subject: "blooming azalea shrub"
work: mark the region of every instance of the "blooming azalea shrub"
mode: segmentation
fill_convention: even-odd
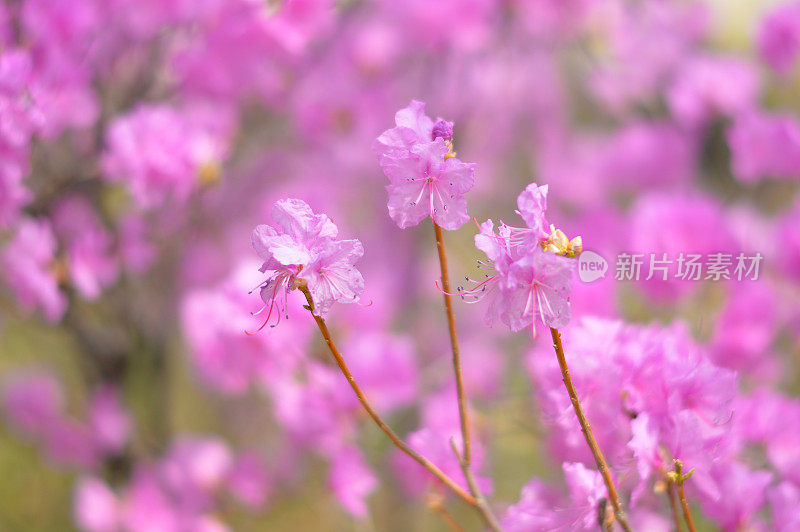
[[[13,0],[0,9],[0,529],[105,532],[217,532],[229,530],[689,530],[800,530],[800,115],[800,3],[645,0],[258,1]]]

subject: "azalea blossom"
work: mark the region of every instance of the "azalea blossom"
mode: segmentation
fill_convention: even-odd
[[[800,2],[793,1],[779,4],[769,10],[761,22],[756,39],[756,43],[759,54],[765,62],[781,75],[788,75],[796,64],[797,59],[800,52]]]
[[[158,207],[170,200],[179,202],[185,200],[199,186],[212,183],[218,179],[220,165],[227,155],[229,143],[233,133],[230,114],[223,109],[214,108],[213,112],[206,107],[177,109],[167,105],[141,105],[126,114],[116,117],[108,129],[106,142],[108,147],[102,158],[104,176],[111,181],[126,183],[137,203],[144,208]]]
[[[315,302],[314,312],[320,316],[326,316],[334,302],[350,303],[358,301],[360,295],[364,290],[364,280],[360,272],[355,268],[354,263],[363,256],[363,247],[357,239],[330,242],[314,256],[297,276],[307,281],[309,289]]]
[[[530,325],[534,338],[537,334],[536,323],[540,322],[554,328],[564,327],[569,321],[571,316],[569,298],[574,262],[572,258],[581,251],[581,239],[577,237],[571,241],[562,232],[551,225],[549,235],[546,231],[547,223],[545,216],[548,187],[531,183],[518,197],[518,213],[526,223],[526,227],[513,227],[502,223],[496,232],[492,220],[485,221],[475,239],[475,246],[486,254],[488,261],[479,261],[479,268],[492,271],[482,280],[475,280],[472,289],[459,288],[459,293],[467,302],[475,302],[486,298],[490,300],[485,320],[489,325],[498,320],[505,324],[513,331],[519,331]]]
[[[797,395],[800,304],[800,0],[745,2],[730,13],[710,0],[373,0],[8,0],[0,3],[0,354],[0,415],[5,472],[1,523],[92,532],[217,532],[253,528],[445,529],[479,524],[454,497],[468,491],[509,532],[621,529],[661,532],[675,529],[666,487],[677,458],[689,473],[685,492],[699,529],[800,532],[800,400]],[[401,441],[452,479],[455,493],[371,426],[379,416]],[[420,224],[454,231],[476,218],[477,230],[434,240],[428,231],[397,231]],[[477,306],[455,305],[435,290],[439,274],[448,273],[448,291]],[[522,372],[517,351],[544,329],[547,338],[526,351]],[[376,305],[339,305],[365,299],[367,279]],[[560,328],[561,345],[551,346],[547,327]],[[465,458],[476,482],[470,489],[459,455]],[[618,496],[620,512],[606,486],[610,477]],[[468,272],[465,288],[452,280]]]
[[[66,297],[59,288],[59,270],[55,255],[57,248],[57,242],[51,225],[47,219],[24,218],[19,222],[16,235],[0,252],[0,277],[13,292],[22,308],[28,310],[39,309],[50,322],[57,322],[65,312],[67,304]]]
[[[260,271],[268,277],[258,288],[265,305],[260,312],[268,308],[265,325],[270,321],[273,310],[277,308],[277,320],[286,312],[288,293],[295,289],[298,279],[305,281],[314,299],[314,313],[319,316],[325,316],[334,302],[356,303],[364,289],[364,280],[354,264],[363,254],[363,248],[359,240],[335,240],[339,230],[325,214],[315,214],[305,202],[295,199],[286,199],[276,202],[271,214],[276,225],[258,225],[252,235],[252,245],[263,262]]]
[[[412,99],[408,106],[398,111],[395,115],[396,127],[386,130],[374,141],[372,148],[381,159],[387,156],[401,156],[408,155],[414,146],[432,141],[441,136],[446,141],[452,140],[453,134],[453,123],[439,117],[435,122],[425,114],[426,103]]]
[[[447,158],[449,148],[441,137],[434,141],[415,145],[406,157],[385,157],[382,161],[382,169],[391,182],[387,187],[389,195],[388,209],[391,217],[401,229],[413,226],[430,216],[433,221],[445,229],[456,230],[469,220],[465,195],[475,184],[474,164],[464,163],[454,157]]]
[[[388,208],[390,216],[400,228],[415,226],[428,217],[444,229],[456,230],[469,220],[465,195],[475,185],[474,164],[464,163],[455,157],[452,144],[453,132],[453,123],[440,118],[435,122],[424,113],[425,103],[413,100],[409,106],[397,112],[395,119],[397,126],[382,133],[373,144],[373,149],[380,158],[380,166],[390,182],[387,188],[389,197]]]

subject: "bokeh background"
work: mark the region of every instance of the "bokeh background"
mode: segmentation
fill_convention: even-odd
[[[642,0],[6,0],[0,6],[0,367],[5,422],[0,427],[0,531],[118,530],[102,518],[117,505],[144,516],[124,530],[293,530],[447,530],[429,502],[427,481],[403,461],[356,407],[344,380],[332,370],[312,323],[296,299],[281,325],[247,337],[258,325],[258,261],[249,244],[254,226],[269,222],[272,203],[282,197],[299,197],[337,222],[341,236],[363,241],[367,306],[339,305],[329,318],[334,333],[399,434],[412,434],[453,414],[452,378],[431,223],[401,231],[386,215],[386,182],[370,145],[411,99],[426,101],[428,114],[455,121],[455,147],[461,161],[477,163],[477,184],[468,196],[471,217],[517,223],[515,198],[530,181],[550,185],[549,220],[613,262],[606,279],[572,289],[575,320],[591,314],[641,324],[684,324],[710,361],[737,374],[739,394],[765,393],[786,402],[785,431],[800,427],[797,403],[800,309],[800,63],[800,4],[790,2]],[[482,306],[457,305],[468,389],[486,454],[482,473],[493,480],[492,500],[502,509],[519,501],[521,488],[533,477],[563,486],[558,447],[538,396],[531,334],[484,327]],[[617,252],[725,252],[762,253],[761,279],[752,282],[624,283],[612,279]],[[728,523],[695,500],[696,519],[704,530],[777,530],[767,501]],[[476,275],[475,224],[445,234],[452,278]],[[470,531],[480,525],[470,510],[450,500],[448,509]],[[796,457],[774,464],[760,457],[758,467],[776,469],[773,486]]]

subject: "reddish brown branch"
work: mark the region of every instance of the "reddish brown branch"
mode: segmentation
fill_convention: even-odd
[[[339,368],[347,380],[362,405],[372,419],[397,447],[420,464],[470,506],[477,507],[477,502],[475,498],[462,488],[435,465],[426,458],[415,451],[397,436],[374,409],[358,385],[333,340],[324,319],[314,314],[314,304],[312,296],[304,282],[298,282],[298,288],[305,296],[308,303],[308,308],[317,324],[324,339]]]
[[[607,464],[594,436],[588,421],[584,413],[572,381],[565,357],[559,331],[554,328],[550,328],[553,344],[561,371],[564,383],[570,398],[583,433],[594,458],[597,467],[604,481],[616,520],[625,531],[631,532],[631,528],[628,522],[621,504]]]
[[[502,532],[502,529],[497,519],[479,488],[472,472],[470,465],[466,461],[463,456],[461,456],[453,439],[451,439],[450,444],[457,458],[471,493],[473,494],[476,500],[476,506],[486,525],[494,532]]]
[[[452,352],[452,359],[456,382],[456,386],[463,450],[461,455],[467,464],[471,464],[471,445],[466,397],[464,387],[458,339],[452,305],[446,254],[443,241],[443,233],[441,227],[434,222],[433,224],[440,265],[441,278],[444,301]]]
[[[666,484],[666,490],[668,497],[675,526],[675,532],[681,532],[682,529],[680,515],[679,511],[673,483],[670,479],[667,479]]]
[[[678,459],[674,460],[675,469],[673,481],[676,484],[685,522],[689,531],[690,532],[696,532],[685,493],[684,486],[685,481],[690,477],[693,472],[693,470],[686,474],[682,474],[683,463]]]
[[[428,493],[427,504],[431,510],[441,516],[442,519],[449,529],[455,532],[467,532],[458,523],[448,510],[444,504],[444,499],[442,494],[437,492]]]

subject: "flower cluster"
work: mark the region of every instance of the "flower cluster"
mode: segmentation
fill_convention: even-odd
[[[471,473],[503,530],[586,529],[621,526],[572,408],[581,402],[633,530],[674,530],[668,495],[676,490],[673,458],[693,472],[684,486],[695,518],[724,530],[800,531],[800,472],[797,344],[800,340],[800,90],[800,1],[742,2],[727,10],[708,0],[372,0],[14,0],[0,3],[0,341],[3,420],[9,430],[0,431],[0,511],[3,523],[67,529],[65,502],[74,494],[73,526],[91,532],[218,532],[225,529],[320,528],[350,519],[401,529],[436,530],[470,483],[456,454],[471,445]],[[452,485],[379,439],[350,382],[400,438],[444,473]],[[558,327],[579,402],[568,395],[549,342],[507,332],[543,326]],[[720,274],[724,257],[759,257],[759,279],[744,283]],[[592,281],[572,281],[583,243],[608,264]],[[613,256],[656,274],[645,283],[616,280]],[[716,277],[669,274],[694,255],[707,257]],[[351,375],[343,378],[325,347],[335,344]],[[324,513],[296,512],[330,494]],[[467,273],[467,288],[449,289],[452,279]],[[507,215],[519,190],[517,223]],[[487,306],[453,305],[452,295]],[[433,223],[434,236],[409,228]],[[477,274],[469,266],[483,252]]]
[[[765,389],[746,395],[737,390],[737,374],[711,362],[704,348],[691,340],[684,327],[677,325],[667,328],[628,325],[618,320],[584,318],[571,330],[566,348],[582,363],[573,365],[572,377],[581,390],[587,416],[593,420],[593,430],[622,489],[630,493],[630,518],[640,528],[668,526],[666,517],[658,516],[675,458],[692,470],[689,493],[726,531],[762,523],[757,511],[768,501],[772,509],[772,523],[776,530],[790,530],[794,519],[784,513],[787,504],[795,504],[795,492],[774,479],[793,477],[788,468],[797,463],[798,453],[785,445],[794,424],[797,402]],[[531,352],[527,363],[536,385],[536,395],[554,429],[546,439],[551,456],[564,462],[565,470],[576,462],[590,464],[592,459],[575,429],[568,398],[561,393],[558,366],[542,345]],[[558,527],[597,512],[597,495],[574,493],[572,482],[566,474],[571,496],[565,499],[535,478],[523,489],[519,503],[509,509],[506,519],[509,530],[522,530],[536,522]],[[770,471],[752,457],[762,445],[767,454]],[[777,416],[787,416],[787,423],[773,423]],[[595,526],[588,521],[581,526],[588,530]]]
[[[21,50],[4,51],[0,58],[0,107],[3,111],[0,120],[0,152],[3,158],[0,168],[0,227],[8,226],[18,217],[22,206],[30,200],[30,193],[23,185],[22,181],[28,170],[29,145],[38,117],[36,106],[25,92],[31,73],[31,57]]]
[[[108,386],[97,389],[91,397],[86,422],[76,419],[66,413],[64,393],[58,381],[51,374],[40,372],[28,372],[11,377],[3,388],[2,406],[11,425],[25,437],[37,443],[56,462],[78,469],[97,467],[102,459],[120,455],[129,441],[132,429],[130,414],[124,410],[117,390]]]
[[[415,226],[428,217],[445,229],[452,230],[458,229],[469,220],[465,195],[475,185],[474,164],[464,163],[455,157],[453,150],[453,124],[439,117],[435,122],[425,114],[425,103],[414,100],[407,107],[397,112],[395,117],[396,127],[386,131],[377,138],[373,145],[373,150],[379,156],[381,168],[391,182],[387,187],[389,195],[388,210],[391,217],[400,228]]]
[[[220,109],[194,108],[179,110],[166,106],[140,106],[126,115],[115,118],[107,133],[108,150],[103,156],[104,175],[110,180],[126,182],[137,202],[144,207],[150,207],[172,201],[185,201],[189,194],[201,185],[213,184],[219,178],[220,166],[226,156],[231,135],[231,119],[225,111]]]
[[[247,452],[237,455],[220,439],[208,437],[185,437],[172,445],[157,463],[129,464],[132,457],[131,442],[134,430],[131,414],[123,408],[118,390],[108,386],[98,388],[91,398],[85,423],[65,414],[64,393],[59,382],[47,372],[29,372],[9,378],[3,390],[3,408],[10,425],[24,437],[40,444],[53,462],[83,473],[74,490],[74,511],[77,525],[88,532],[143,532],[156,529],[169,531],[188,530],[220,531],[227,529],[213,517],[214,497],[225,489],[244,505],[257,508],[266,502],[270,479],[263,460],[255,453]],[[124,486],[111,487],[101,477],[102,469],[122,470],[133,465],[135,469]]]
[[[501,222],[496,231],[491,219],[480,225],[480,232],[475,237],[475,246],[486,254],[487,261],[479,261],[480,267],[493,270],[493,274],[475,283],[473,289],[458,289],[464,299],[473,302],[486,298],[490,301],[485,320],[490,325],[497,319],[516,332],[530,326],[535,338],[537,334],[536,323],[540,322],[554,328],[564,327],[569,321],[571,316],[569,297],[574,267],[573,258],[582,251],[582,242],[580,237],[569,240],[563,232],[550,225],[548,234],[546,217],[548,186],[532,183],[517,197],[518,213],[525,223],[526,227],[512,227]]]
[[[252,232],[252,245],[263,263],[259,269],[267,277],[259,287],[264,306],[260,312],[267,310],[267,316],[264,323],[268,323],[275,309],[278,322],[288,306],[288,293],[296,288],[298,280],[305,282],[314,300],[314,314],[324,317],[335,302],[346,303],[357,302],[364,289],[364,279],[353,264],[364,254],[361,242],[357,240],[335,240],[339,228],[325,215],[316,215],[305,202],[295,199],[279,200],[272,209],[272,217],[275,225],[260,225]]]
[[[242,505],[258,509],[268,498],[270,478],[261,459],[253,452],[234,455],[225,443],[217,438],[201,437],[186,437],[175,442],[158,463],[149,465],[141,464],[132,472],[130,481],[125,486],[113,488],[96,476],[85,476],[77,482],[74,495],[74,511],[76,524],[88,532],[106,532],[117,531],[130,532],[195,530],[201,532],[224,532],[230,530],[215,515],[215,498],[228,493]]]

